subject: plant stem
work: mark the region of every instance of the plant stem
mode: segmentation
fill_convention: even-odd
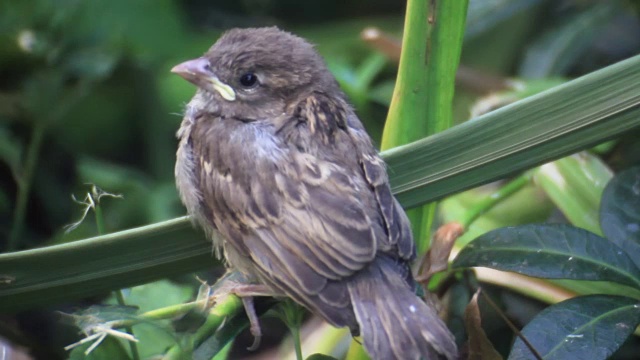
[[[137,347],[137,343],[132,341],[128,341],[129,346],[134,360],[140,360],[140,357],[139,352]],[[114,294],[116,298],[119,305],[122,306],[126,306],[126,303],[121,289],[114,291]],[[124,326],[125,331],[131,335],[134,336],[133,330],[132,326]]]
[[[99,235],[104,235],[105,233],[104,223],[102,211],[100,205],[96,202],[99,200],[95,200],[96,204],[94,208],[95,218],[97,230]]]
[[[154,320],[171,319],[184,314],[195,309],[204,307],[206,302],[205,300],[200,300],[187,303],[173,305],[149,311],[139,315],[134,319],[124,319],[113,323],[113,328],[123,328],[134,325],[147,320]]]
[[[300,336],[300,330],[299,326],[290,326],[289,328],[291,332],[292,336],[297,360],[303,360],[303,359]]]
[[[101,207],[99,201],[99,198],[94,199],[95,204],[94,209],[95,218],[98,235],[104,235],[105,231],[103,215]],[[140,357],[136,342],[128,341],[133,360],[140,360]],[[120,306],[126,306],[124,295],[121,289],[118,289],[113,292],[117,301]],[[134,334],[132,326],[124,326],[125,331],[129,334],[133,336]]]
[[[220,336],[219,340],[221,348],[236,335],[233,328],[227,334],[223,334],[221,326],[225,324],[224,328],[231,328],[230,322],[232,322],[235,316],[241,312],[243,308],[242,301],[236,295],[229,295],[218,301],[214,307],[210,310],[206,321],[193,336],[193,342],[195,347],[211,336]],[[183,348],[179,345],[175,345],[167,352],[163,358],[165,360],[176,360],[185,358]],[[192,303],[188,306],[201,306],[197,303]],[[173,306],[175,310],[187,304],[180,306]]]
[[[44,123],[40,122],[35,124],[33,129],[30,143],[28,148],[24,168],[17,180],[18,190],[12,226],[8,241],[7,250],[12,252],[20,246],[19,239],[23,232],[24,225],[29,197],[35,171],[37,166],[40,150],[46,131],[46,127]]]
[[[434,0],[408,0],[407,6],[397,80],[384,129],[381,149],[385,150],[412,142],[446,129],[452,126],[452,103],[454,92],[455,75],[460,56],[468,1],[464,0],[444,2],[438,2]],[[407,212],[411,223],[418,254],[423,254],[428,248],[432,223],[436,205],[430,204]]]

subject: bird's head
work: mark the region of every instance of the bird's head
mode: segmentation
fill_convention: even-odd
[[[198,86],[200,106],[211,112],[219,112],[229,116],[240,114],[244,117],[259,119],[282,114],[288,104],[313,91],[334,92],[340,93],[337,83],[312,45],[301,38],[274,27],[262,28],[234,29],[227,32],[201,57],[184,62],[174,67],[172,71]]]

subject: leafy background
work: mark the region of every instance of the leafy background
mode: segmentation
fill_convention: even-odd
[[[202,54],[227,27],[278,25],[314,42],[354,104],[374,141],[384,147],[382,133],[398,67],[394,53],[361,40],[360,32],[371,25],[396,38],[401,38],[405,5],[389,0],[300,2],[292,0],[230,1],[125,1],[33,0],[0,2],[0,176],[0,246],[9,251],[55,245],[175,218],[184,214],[176,193],[173,178],[175,137],[182,107],[194,93],[193,86],[167,72],[174,64]],[[458,79],[453,109],[453,123],[463,123],[472,117],[640,53],[640,25],[637,1],[590,1],[497,0],[470,1],[460,63],[474,76]],[[635,130],[584,153],[539,168],[525,175],[530,181],[483,215],[474,217],[475,205],[504,184],[493,184],[443,199],[438,210],[439,223],[472,219],[459,246],[493,228],[540,221],[568,222],[599,234],[597,209],[604,186],[614,172],[640,163],[640,134]],[[28,349],[37,358],[67,358],[63,347],[80,339],[76,328],[66,323],[56,310],[68,313],[100,303],[116,303],[105,288],[86,299],[63,302],[24,298],[37,304],[16,313],[2,315],[1,335],[16,348]],[[126,302],[147,311],[193,300],[199,283],[189,271],[199,269],[198,276],[213,283],[224,269],[210,258],[202,257],[197,261],[175,267],[172,278],[125,291]],[[514,322],[522,326],[545,307],[551,292],[517,291],[508,279],[477,276]],[[184,332],[167,321],[135,326],[142,358],[158,354],[182,340]],[[262,326],[271,329],[259,353],[249,354],[244,350],[252,341],[246,332],[234,342],[232,357],[274,355],[280,339],[288,333],[278,320],[267,318]],[[329,329],[312,319],[302,332],[326,334],[324,339],[303,347],[338,356],[349,344],[345,334]],[[85,209],[70,198],[83,199],[91,189],[90,183],[123,198],[103,197],[100,204],[102,227],[91,214],[75,229],[67,233],[64,226],[78,221]],[[511,332],[491,309],[484,309],[483,326],[499,352],[507,354],[514,339]],[[449,289],[450,325],[455,334],[462,334],[462,312],[471,295],[462,281]],[[129,348],[112,338],[99,347],[103,353],[125,355]],[[616,353],[618,358],[632,358],[639,345],[634,337]],[[433,226],[418,221],[417,236],[424,250]],[[46,257],[30,264],[32,268],[49,269],[55,282],[58,263],[47,263]],[[118,258],[125,265],[129,255],[146,249],[124,244]],[[157,248],[180,240],[180,233],[158,235]],[[570,191],[558,187],[558,174],[573,185]],[[82,274],[84,264],[79,262],[70,266]],[[132,270],[130,286],[140,281]],[[95,310],[105,318],[107,310]],[[187,328],[198,320],[185,321]],[[410,131],[401,132],[412,141]],[[113,316],[124,317],[121,309]]]

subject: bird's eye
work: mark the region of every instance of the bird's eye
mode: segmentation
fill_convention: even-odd
[[[243,87],[247,88],[251,88],[255,87],[258,83],[258,77],[253,73],[244,73],[240,78],[240,83]]]

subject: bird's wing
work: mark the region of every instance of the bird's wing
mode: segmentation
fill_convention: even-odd
[[[372,190],[384,224],[387,236],[384,242],[390,252],[402,259],[407,260],[412,260],[415,255],[415,247],[409,220],[405,212],[399,203],[392,194],[384,162],[380,157],[371,144],[370,139],[357,117],[354,116],[349,119],[350,129],[350,135],[353,139],[358,149],[357,151],[362,172],[368,185]]]

